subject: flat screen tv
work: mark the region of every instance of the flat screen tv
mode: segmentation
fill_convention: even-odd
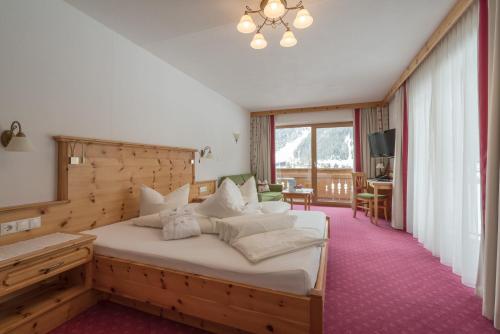
[[[383,132],[379,132],[373,133],[368,135],[368,137],[370,148],[370,153],[371,157],[377,158],[384,157],[394,157],[395,137],[395,129],[391,129]]]

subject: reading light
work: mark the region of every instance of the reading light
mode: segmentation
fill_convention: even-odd
[[[33,147],[31,143],[24,133],[22,132],[21,125],[19,121],[14,121],[11,125],[10,130],[5,130],[1,135],[0,139],[3,146],[4,146],[6,151],[19,152],[28,152],[33,150]],[[16,129],[17,133],[15,134]]]
[[[201,163],[201,159],[203,158],[208,159],[213,159],[213,157],[212,150],[210,146],[205,146],[203,149],[199,150],[200,157],[199,159],[199,163]]]
[[[240,136],[240,133],[238,132],[233,132],[233,137],[235,141],[235,143],[239,143],[238,142]]]

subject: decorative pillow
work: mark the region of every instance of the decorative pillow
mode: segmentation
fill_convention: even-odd
[[[190,185],[186,184],[165,196],[154,190],[144,185],[141,186],[140,209],[140,216],[144,216],[166,210],[173,210],[179,207],[184,206],[188,204],[189,198]]]
[[[172,211],[163,211],[159,214],[163,225],[162,229],[163,239],[166,240],[174,240],[188,238],[194,236],[199,236],[201,233],[200,227],[193,214],[192,209],[191,211],[186,205],[185,207],[176,209]]]
[[[246,204],[250,204],[257,203],[258,201],[258,197],[257,188],[255,180],[255,179],[252,175],[252,177],[248,179],[245,183],[239,186],[240,191],[244,201]]]
[[[210,217],[223,218],[242,215],[245,205],[242,195],[238,187],[234,182],[227,178],[226,178],[214,194],[208,198],[197,207],[197,213]]]
[[[259,193],[264,192],[269,192],[270,190],[269,185],[267,180],[261,181],[259,179],[257,186],[257,190]]]

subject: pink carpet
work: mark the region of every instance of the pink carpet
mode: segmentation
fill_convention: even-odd
[[[408,333],[498,333],[492,326],[491,322],[481,316],[481,300],[474,295],[474,290],[462,285],[459,278],[421,246],[408,234],[390,229],[385,223],[383,227],[375,227],[361,213],[356,220],[352,218],[350,209],[338,208],[316,208],[312,209],[325,211],[333,220],[330,246],[325,318],[325,333]],[[101,334],[162,334],[205,333],[198,330],[121,306],[104,302],[97,305],[56,329],[52,334],[82,334],[86,333]]]

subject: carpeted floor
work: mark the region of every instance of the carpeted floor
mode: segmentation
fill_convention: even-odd
[[[313,207],[313,210],[322,210],[332,218],[332,226],[328,269],[325,318],[325,333],[407,333],[497,333],[490,322],[481,316],[481,300],[475,296],[473,290],[462,285],[459,278],[421,246],[408,234],[393,230],[384,223],[379,227],[372,225],[361,212],[356,219],[352,219],[352,210],[343,208],[325,208]],[[52,334],[129,334],[165,334],[204,333],[204,332],[163,319],[110,303],[100,303],[55,330]]]

